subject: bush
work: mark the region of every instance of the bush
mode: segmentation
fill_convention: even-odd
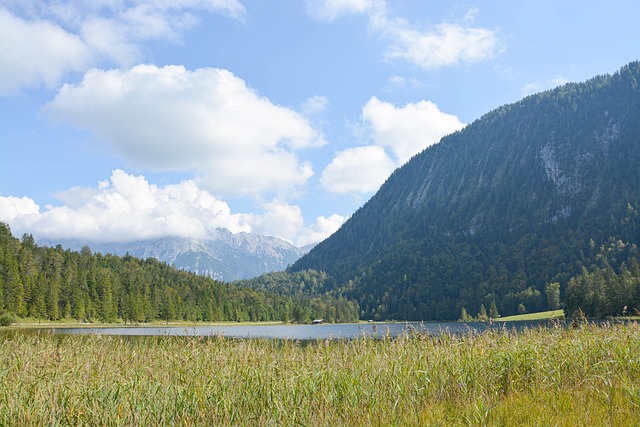
[[[10,326],[15,320],[10,314],[6,313],[2,313],[1,315],[0,313],[0,326]]]

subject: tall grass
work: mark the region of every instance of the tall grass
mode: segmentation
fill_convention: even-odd
[[[381,340],[323,341],[304,343],[286,341],[180,337],[117,337],[13,333],[0,335],[0,426],[243,425],[279,426],[284,425],[416,425],[567,426],[583,425],[640,426],[640,326],[634,323],[599,326],[584,325],[577,329],[533,329],[522,332],[497,331],[428,337],[417,335]]]

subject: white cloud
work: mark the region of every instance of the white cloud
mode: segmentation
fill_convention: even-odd
[[[317,217],[314,223],[309,226],[305,226],[302,210],[298,205],[291,205],[282,200],[275,199],[260,206],[264,213],[254,214],[243,214],[241,218],[250,224],[254,233],[275,236],[290,242],[299,247],[309,244],[320,242],[335,232],[347,218],[337,214],[330,215],[329,217],[321,216]]]
[[[453,24],[443,23],[432,29],[422,32],[404,28],[396,28],[390,31],[393,41],[386,51],[386,57],[393,59],[400,58],[426,69],[432,69],[482,61],[493,58],[497,53],[498,39],[494,31],[484,28],[469,28]]]
[[[346,218],[338,214],[334,214],[327,217],[323,216],[319,216],[314,224],[301,232],[297,240],[297,245],[300,247],[310,244],[321,242],[339,229],[342,224],[346,221]]]
[[[361,125],[358,130],[367,129],[373,144],[339,151],[322,173],[320,181],[324,188],[331,193],[346,194],[355,193],[364,194],[376,191],[384,182],[393,170],[429,146],[439,142],[442,137],[460,129],[465,126],[457,117],[440,111],[436,104],[429,101],[423,101],[412,103],[399,107],[372,97],[363,108]],[[393,153],[393,159],[384,151],[388,147]]]
[[[285,240],[292,242],[296,240],[298,234],[304,227],[304,220],[302,211],[300,207],[295,205],[291,205],[281,200],[276,199],[270,202],[265,203],[261,206],[264,211],[262,214],[246,214],[245,219],[252,224],[253,231],[258,234],[277,236]]]
[[[403,19],[389,19],[383,15],[377,15],[371,22],[372,27],[376,29],[382,37],[388,39],[390,43],[385,52],[385,56],[390,60],[401,59],[427,70],[479,62],[493,58],[501,51],[501,45],[496,30],[471,26],[474,14],[467,14],[461,23],[450,23],[444,22],[434,26],[423,29],[416,29],[407,21]]]
[[[371,32],[388,41],[389,44],[385,52],[385,57],[391,60],[401,59],[427,70],[473,63],[491,59],[497,55],[502,49],[496,30],[473,26],[473,22],[479,11],[475,8],[468,11],[459,23],[451,23],[445,22],[425,28],[416,28],[407,19],[390,17],[386,0],[311,0],[307,2],[309,14],[319,21],[332,21],[344,15],[367,14]]]
[[[36,215],[39,213],[39,206],[31,199],[26,197],[18,198],[13,196],[5,197],[0,196],[0,220],[5,221],[10,221],[17,217]]]
[[[322,21],[332,21],[341,16],[358,14],[368,11],[376,2],[376,0],[309,0],[307,3],[307,9],[309,14],[316,19]]]
[[[190,71],[181,66],[168,66],[160,68],[152,65],[140,65],[128,70],[90,70],[79,85],[64,85],[53,101],[45,106],[45,111],[55,118],[81,128],[88,129],[115,148],[117,152],[138,164],[156,170],[176,170],[193,171],[203,176],[208,188],[218,194],[258,194],[264,192],[282,192],[303,184],[313,175],[311,164],[299,162],[295,152],[301,148],[322,146],[324,142],[321,134],[299,113],[274,104],[248,87],[243,80],[226,70],[207,68]]]
[[[20,87],[28,86],[34,83],[43,83],[50,87],[54,86],[66,71],[82,71],[91,60],[91,55],[85,43],[76,35],[72,34],[57,26],[48,22],[40,20],[29,22],[15,16],[5,9],[0,7],[0,74],[0,95],[10,94]]]
[[[306,99],[302,107],[302,111],[305,116],[310,117],[314,116],[321,113],[325,110],[329,103],[327,96],[313,96]]]
[[[232,213],[228,204],[201,188],[197,181],[189,180],[164,186],[151,185],[143,176],[135,176],[120,170],[114,170],[109,180],[99,181],[96,187],[75,187],[56,194],[62,206],[48,206],[43,212],[33,199],[0,196],[0,220],[9,223],[14,234],[30,233],[39,238],[56,239],[79,239],[108,242],[121,242],[175,236],[190,238],[206,238],[214,233],[217,228],[226,228],[234,233],[249,232],[275,236],[300,245],[319,242],[334,232],[344,220],[340,215],[332,215],[327,218],[320,216],[313,225],[305,227],[301,208],[276,199],[261,206],[262,213]]]
[[[321,183],[327,191],[340,194],[357,193],[369,193],[377,190],[395,168],[395,163],[387,156],[382,147],[376,146],[365,146],[346,149],[337,153],[333,160],[324,170],[321,177]]]
[[[96,188],[73,188],[58,194],[58,198],[63,202],[62,206],[50,207],[42,213],[33,200],[0,197],[0,218],[9,222],[14,232],[27,232],[43,238],[80,238],[99,241],[127,241],[167,236],[203,238],[218,227],[224,227],[234,232],[251,231],[251,226],[244,221],[241,215],[231,214],[229,206],[198,187],[197,182],[191,181],[161,187],[148,183],[144,177],[130,175],[121,170],[115,170],[108,183],[100,182]]]
[[[377,97],[372,97],[363,108],[362,118],[370,125],[374,142],[378,145],[384,147],[391,147],[400,165],[429,146],[435,144],[444,136],[462,128],[464,124],[455,116],[440,111],[436,104],[429,101],[421,101],[417,103],[409,103],[402,107],[397,107],[392,104],[381,101]]]
[[[234,19],[242,20],[246,11],[238,0],[183,0],[169,1],[159,0],[142,2],[129,0],[80,2],[26,1],[5,1],[6,7],[0,6],[0,67],[2,74],[0,85],[0,95],[10,94],[22,88],[44,84],[51,87],[58,83],[66,73],[83,71],[104,61],[120,66],[129,66],[143,58],[141,43],[150,40],[178,40],[183,32],[194,26],[198,21],[193,12],[202,10],[222,14]]]

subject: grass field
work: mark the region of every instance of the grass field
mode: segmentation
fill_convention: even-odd
[[[493,319],[496,321],[507,321],[530,321],[550,319],[564,318],[564,312],[561,308],[560,310],[554,310],[542,312],[530,313],[525,314],[502,317],[498,319]]]
[[[121,337],[35,334],[18,331],[0,333],[0,426],[251,425],[277,426],[296,425],[321,426],[417,425],[568,426],[582,425],[637,426],[640,419],[640,325],[632,323],[572,328],[532,329],[519,333],[502,330],[474,334],[433,336],[409,335],[395,339],[377,340],[365,339],[303,343],[287,341],[180,337]]]

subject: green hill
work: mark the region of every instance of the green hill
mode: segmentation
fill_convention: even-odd
[[[560,283],[561,298],[571,310],[587,306],[579,292],[578,278],[601,271],[601,285],[608,307],[597,312],[622,311],[624,305],[637,306],[638,291],[634,284],[619,301],[606,293],[612,282],[640,275],[637,267],[640,220],[640,63],[635,61],[613,74],[596,77],[583,83],[569,84],[498,108],[417,155],[393,173],[377,193],[336,232],[289,268],[290,273],[310,269],[326,272],[328,278],[316,292],[333,292],[358,301],[362,318],[439,320],[458,318],[463,307],[474,316],[484,307],[488,310],[492,304],[503,315],[554,309],[558,299],[549,283]]]

